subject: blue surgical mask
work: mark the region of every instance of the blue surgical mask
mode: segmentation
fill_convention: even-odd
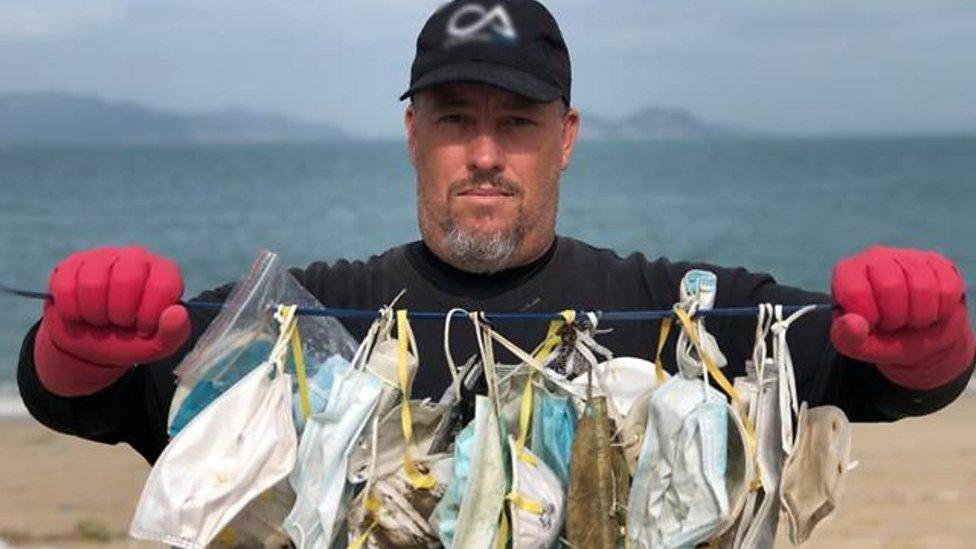
[[[344,358],[338,355],[333,355],[322,364],[310,368],[308,380],[308,391],[310,408],[309,415],[321,413],[326,407],[334,380],[336,371],[349,368],[349,362]],[[295,424],[299,434],[303,431],[305,423],[304,415],[301,410],[301,405],[297,383],[293,383],[293,413]]]
[[[501,445],[502,431],[493,404],[489,398],[478,395],[476,399],[475,419],[462,430],[455,441],[454,460],[454,476],[443,498],[434,510],[431,521],[437,525],[440,539],[444,547],[493,547],[498,533],[498,521],[503,509],[504,499],[509,487],[506,452]]]
[[[577,423],[577,412],[569,397],[555,396],[547,390],[536,387],[534,391],[532,424],[530,448],[557,476],[564,490],[568,487],[571,451]]]
[[[374,410],[382,390],[383,383],[370,372],[346,366],[337,369],[325,409],[321,413],[310,415],[298,447],[297,464],[289,478],[296,495],[296,502],[285,522],[285,528],[297,548],[327,547],[338,537],[345,522],[344,510],[351,498],[351,490],[346,478],[349,455],[352,447]]]

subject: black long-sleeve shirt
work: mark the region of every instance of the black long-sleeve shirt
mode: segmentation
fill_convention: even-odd
[[[709,269],[719,277],[715,307],[749,306],[761,303],[802,304],[829,302],[829,296],[776,284],[772,276],[710,265],[647,259],[640,253],[621,258],[611,250],[599,249],[571,238],[559,237],[544,256],[531,264],[492,275],[479,275],[460,271],[441,261],[421,241],[397,247],[363,262],[314,263],[291,273],[325,306],[376,310],[388,303],[403,289],[407,290],[396,307],[419,310],[447,310],[454,307],[495,312],[667,309],[677,300],[680,278],[691,268]],[[168,359],[134,368],[113,384],[91,396],[61,397],[48,392],[37,379],[32,357],[36,327],[26,334],[17,373],[21,394],[30,413],[42,423],[58,431],[106,443],[127,442],[152,464],[167,443],[166,420],[176,381],[172,372],[214,318],[215,311],[191,309],[192,335],[180,351]],[[964,390],[973,366],[955,380],[931,391],[910,390],[888,381],[874,366],[838,354],[829,341],[829,312],[813,312],[799,319],[790,329],[788,339],[794,362],[799,398],[813,404],[837,404],[853,421],[885,421],[933,412],[955,399]],[[438,396],[450,381],[443,352],[443,323],[421,320],[413,322],[421,364],[412,392],[417,397]],[[745,360],[751,356],[756,324],[755,318],[708,318],[705,322],[728,360],[727,377],[743,375]],[[599,328],[613,328],[598,340],[618,356],[653,357],[660,324],[656,322],[602,322]],[[506,336],[525,349],[532,349],[545,334],[545,323],[516,321],[498,327]],[[451,346],[456,358],[463,360],[477,351],[473,331],[460,322],[451,334]],[[232,284],[196,296],[201,301],[223,301],[230,292]],[[344,324],[356,338],[362,338],[369,326],[368,320],[343,320]],[[673,368],[676,335],[673,330],[665,351],[665,363]],[[499,350],[500,359],[513,359]]]

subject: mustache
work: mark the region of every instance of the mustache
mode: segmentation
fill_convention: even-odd
[[[476,174],[468,178],[461,179],[452,183],[449,188],[449,193],[453,196],[487,184],[507,194],[516,195],[521,195],[521,185],[496,173],[494,174]]]

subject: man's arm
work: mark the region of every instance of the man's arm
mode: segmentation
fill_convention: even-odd
[[[832,404],[842,408],[853,421],[891,421],[906,417],[931,413],[949,404],[964,390],[973,371],[973,359],[971,349],[965,364],[951,366],[955,369],[947,381],[931,387],[920,389],[897,383],[884,374],[875,364],[842,355],[831,341],[832,312],[814,311],[799,319],[790,327],[787,337],[795,368],[799,398],[813,405]],[[753,306],[762,303],[797,305],[832,302],[832,296],[777,284],[770,275],[751,273],[743,269],[724,269],[706,265],[695,266],[712,270],[719,276],[716,307]],[[717,338],[737,372],[751,355],[755,337],[756,320],[736,318],[709,318],[706,324]],[[675,263],[672,275],[677,281],[691,265]],[[920,368],[940,368],[943,364],[921,364]]]

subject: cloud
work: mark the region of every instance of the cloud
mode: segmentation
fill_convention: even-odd
[[[976,78],[970,66],[976,48],[976,1],[869,0],[792,3],[769,0],[656,0],[551,0],[548,4],[560,22],[574,61],[574,96],[582,106],[604,115],[626,114],[649,104],[682,106],[717,121],[789,131],[813,131],[948,127],[973,116],[971,100]],[[361,0],[354,2],[313,2],[293,0],[107,0],[0,0],[0,91],[54,88],[138,101],[181,110],[200,110],[233,106],[335,122],[369,135],[399,135],[402,106],[395,98],[406,86],[417,32],[441,0]]]
[[[119,0],[109,0],[93,2],[73,2],[42,0],[4,0],[0,5],[0,39],[26,40],[63,37],[85,32],[123,19],[126,11],[127,2]]]

